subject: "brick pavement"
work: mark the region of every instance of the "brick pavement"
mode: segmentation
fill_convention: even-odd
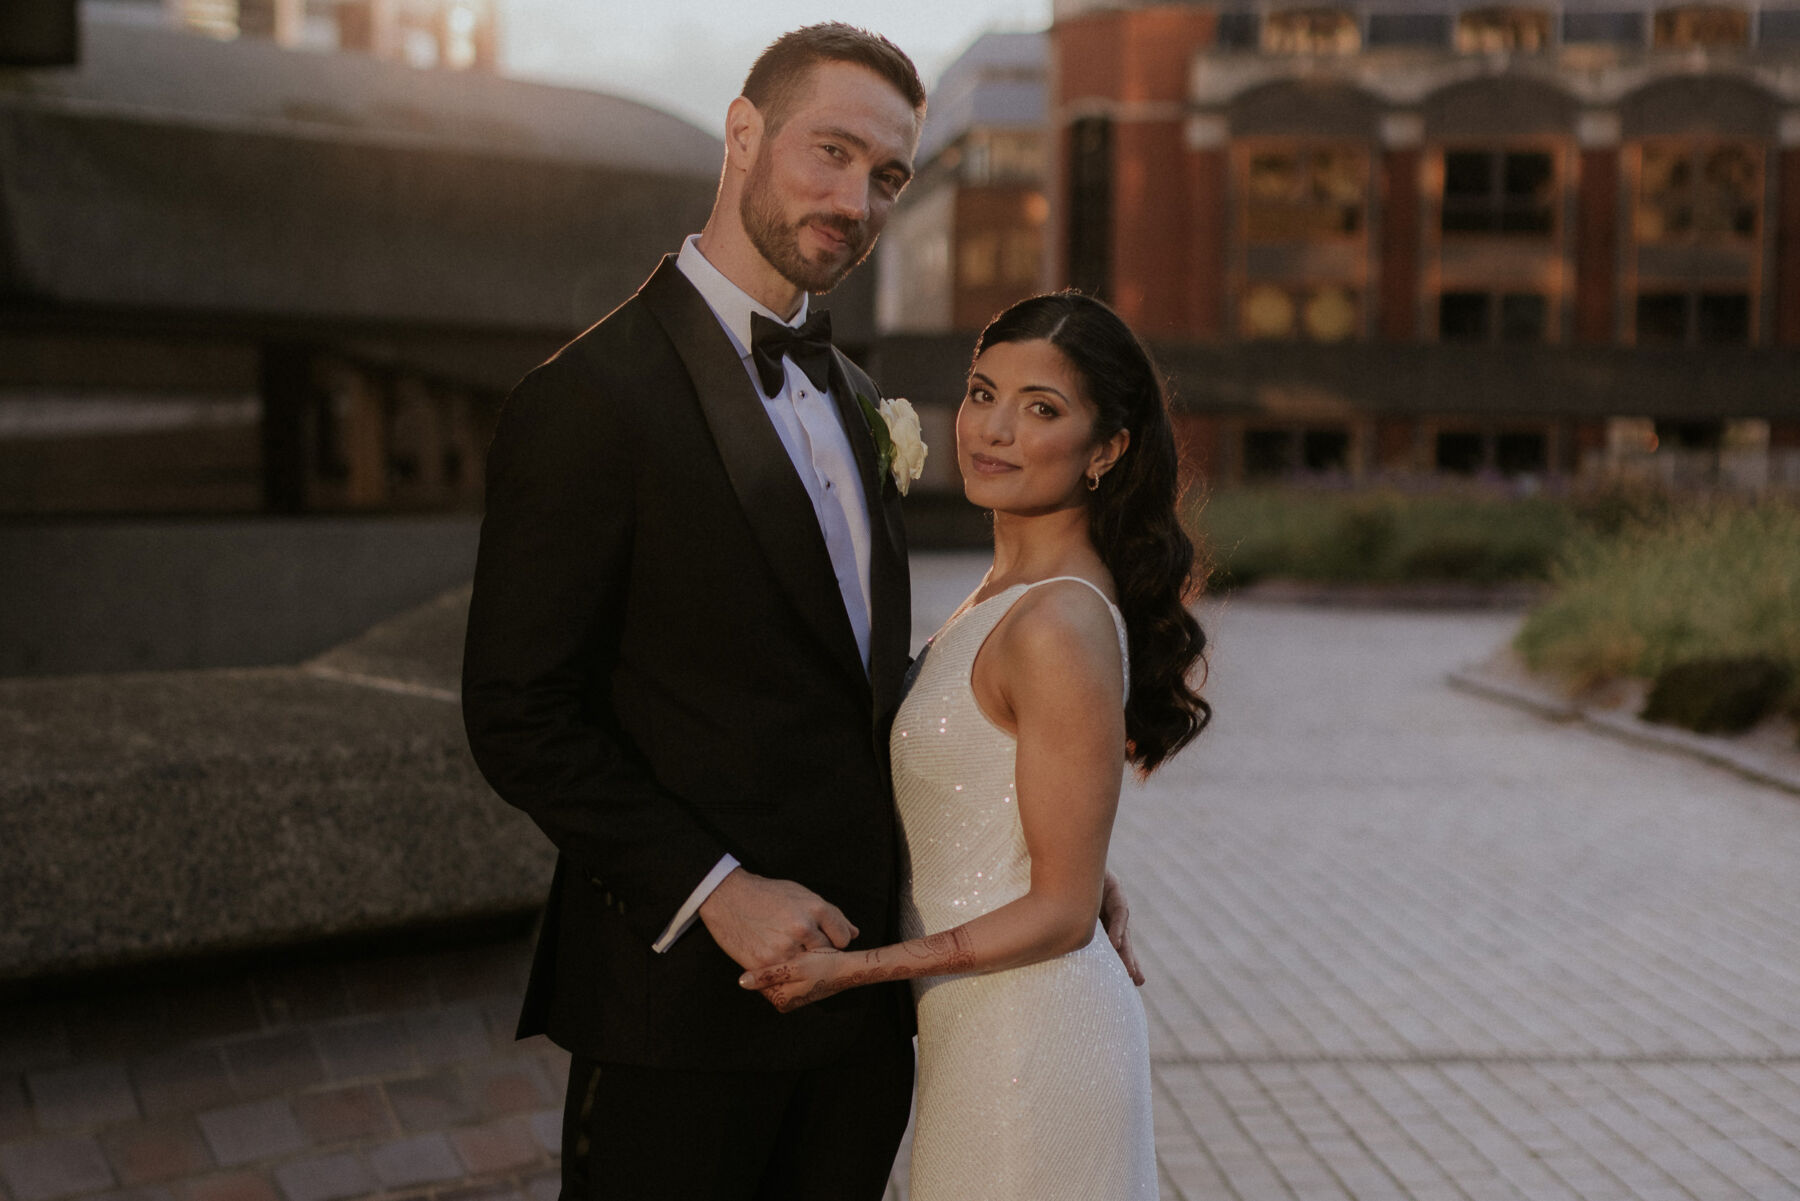
[[[1550,723],[1445,687],[1442,675],[1505,639],[1506,616],[1367,613],[1236,603],[1208,616],[1218,648],[1210,691],[1220,708],[1215,729],[1149,784],[1128,790],[1116,843],[1146,968],[1164,1199],[1482,1201],[1800,1199],[1800,802],[1713,768]],[[147,1201],[339,1201],[346,1198],[552,1198],[564,1057],[551,1046],[509,1038],[529,945],[520,938],[484,947],[259,966],[208,978],[130,984],[64,1001],[0,1003],[0,1201],[101,1197]],[[960,597],[971,560],[933,557],[920,565],[921,624]],[[889,1195],[904,1198],[904,1162]]]
[[[566,1056],[540,1039],[514,1042],[511,1031],[528,958],[529,940],[518,937],[488,946],[376,955],[229,970],[188,981],[133,981],[64,999],[0,1003],[0,1200],[21,1201],[97,1196],[134,1201],[339,1201],[346,1198],[553,1198]]]
[[[1448,690],[1443,675],[1505,640],[1513,620],[1501,615],[1378,614],[1234,603],[1211,613],[1217,724],[1190,753],[1125,799],[1114,861],[1138,894],[1137,927],[1146,967],[1165,1199],[1649,1201],[1800,1198],[1800,807],[1794,797],[1688,759],[1631,746]]]

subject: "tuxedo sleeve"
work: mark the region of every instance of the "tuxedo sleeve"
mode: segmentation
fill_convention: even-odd
[[[621,728],[612,706],[610,681],[618,655],[632,544],[632,438],[629,424],[604,387],[565,355],[538,368],[517,386],[503,408],[488,459],[486,515],[482,527],[465,645],[462,704],[469,743],[477,765],[501,798],[528,813],[568,861],[624,902],[625,919],[646,945],[655,942],[695,888],[730,849],[703,827],[683,801],[660,786]]]

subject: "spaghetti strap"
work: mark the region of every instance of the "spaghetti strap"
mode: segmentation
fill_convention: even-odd
[[[1082,583],[1095,592],[1108,606],[1112,611],[1117,612],[1117,606],[1097,585],[1083,577],[1072,575],[1064,575],[1031,582],[1022,586],[1027,590],[1049,583],[1065,581],[1074,581]]]

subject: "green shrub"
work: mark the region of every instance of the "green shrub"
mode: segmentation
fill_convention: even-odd
[[[1791,673],[1787,667],[1763,656],[1735,659],[1704,659],[1675,664],[1658,675],[1640,714],[1645,720],[1681,726],[1702,733],[1736,733],[1749,729],[1771,712],[1790,686]]]
[[[1190,525],[1211,562],[1213,586],[1239,586],[1270,577],[1339,582],[1432,581],[1496,582],[1547,578],[1560,548],[1578,522],[1568,503],[1540,498],[1518,499],[1450,491],[1416,495],[1385,491],[1347,493],[1258,487],[1217,493],[1189,511]]]
[[[1789,503],[1700,502],[1661,523],[1630,520],[1609,536],[1589,531],[1572,539],[1552,578],[1552,595],[1529,616],[1514,644],[1530,666],[1566,677],[1579,686],[1625,675],[1653,679],[1677,664],[1698,660],[1762,657],[1782,665],[1800,665],[1800,509]]]

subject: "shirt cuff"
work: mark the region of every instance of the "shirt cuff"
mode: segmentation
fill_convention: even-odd
[[[652,946],[653,951],[659,954],[664,953],[691,927],[698,918],[701,905],[727,876],[740,865],[733,855],[726,853],[693,891]]]

